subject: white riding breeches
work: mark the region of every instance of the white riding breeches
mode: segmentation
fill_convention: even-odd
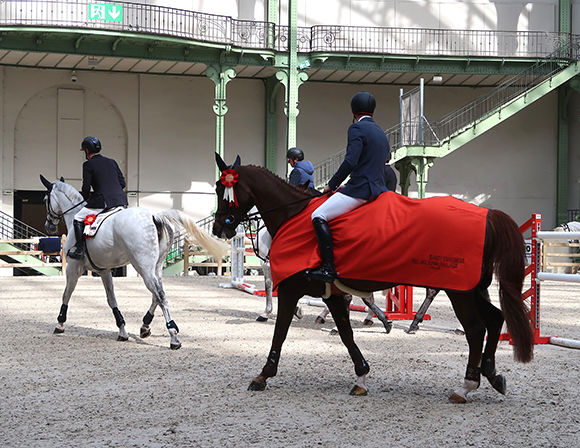
[[[75,214],[74,219],[74,220],[79,221],[84,221],[85,217],[90,214],[92,214],[96,215],[103,211],[105,209],[95,209],[83,207],[80,211]]]
[[[312,213],[311,219],[319,218],[329,222],[335,218],[355,209],[369,201],[363,199],[350,197],[339,192],[336,192]]]

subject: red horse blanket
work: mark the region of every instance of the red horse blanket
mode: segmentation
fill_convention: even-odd
[[[345,278],[387,282],[465,291],[474,288],[481,278],[487,210],[451,197],[436,197],[425,199],[413,199],[391,192],[380,195],[377,199],[330,222],[333,235],[335,262],[336,269],[341,278]],[[321,260],[310,215],[327,197],[313,199],[305,209],[282,225],[274,237],[270,251],[271,268],[274,285],[295,273],[318,266]]]

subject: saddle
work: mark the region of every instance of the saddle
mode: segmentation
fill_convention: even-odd
[[[113,208],[107,209],[103,211],[96,215],[92,214],[86,216],[84,221],[85,225],[84,231],[85,239],[94,238],[104,221],[111,216],[126,208],[123,206],[118,206]]]

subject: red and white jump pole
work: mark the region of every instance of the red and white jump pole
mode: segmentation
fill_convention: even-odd
[[[541,231],[542,218],[540,213],[534,213],[529,220],[519,227],[522,234],[531,228],[531,264],[526,267],[525,274],[530,276],[532,286],[522,294],[522,300],[531,298],[530,315],[534,331],[534,344],[551,344],[580,349],[580,341],[556,337],[540,336],[540,282],[546,280],[570,282],[580,283],[580,275],[568,274],[557,274],[541,272],[541,257],[542,245],[541,241],[546,240],[561,240],[580,239],[580,232],[563,232]],[[511,340],[509,333],[500,334],[500,340]]]

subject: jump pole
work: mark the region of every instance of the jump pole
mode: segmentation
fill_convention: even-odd
[[[531,297],[531,306],[530,315],[534,331],[534,344],[546,344],[548,343],[565,347],[580,349],[580,341],[558,337],[540,336],[540,281],[558,281],[580,283],[580,275],[570,274],[558,274],[541,272],[541,253],[542,245],[540,241],[547,240],[563,240],[580,239],[580,232],[563,232],[541,231],[542,214],[534,213],[527,222],[520,226],[520,231],[523,233],[531,228],[531,264],[526,267],[526,276],[530,274],[531,282],[531,287],[522,294],[522,300]],[[500,334],[500,340],[511,340],[509,332]]]
[[[226,288],[236,288],[253,295],[257,291],[255,286],[244,282],[244,267],[245,245],[245,230],[242,224],[236,228],[236,236],[231,239],[231,263],[230,282],[219,284],[219,287]]]

